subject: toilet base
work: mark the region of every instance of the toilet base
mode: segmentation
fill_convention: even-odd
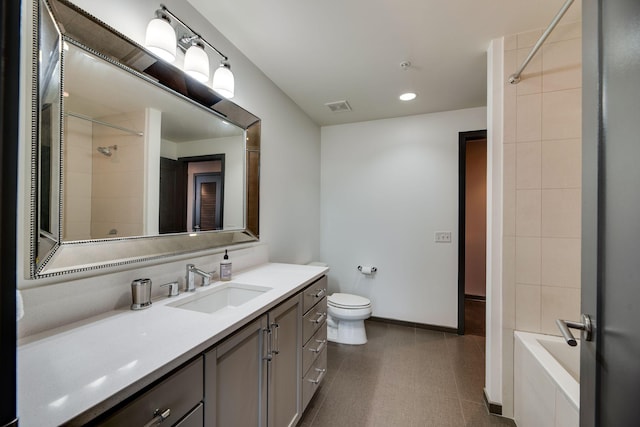
[[[367,339],[364,320],[342,320],[336,321],[336,319],[331,319],[331,321],[327,321],[327,337],[328,341],[342,344],[357,345],[367,344]]]

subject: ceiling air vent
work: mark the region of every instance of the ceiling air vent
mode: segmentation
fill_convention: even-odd
[[[350,106],[346,100],[342,100],[343,101],[341,101],[332,102],[324,104],[333,112],[344,112],[351,111],[351,107]]]

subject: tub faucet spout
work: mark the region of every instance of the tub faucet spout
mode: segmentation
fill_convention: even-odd
[[[557,319],[556,324],[568,345],[572,346],[576,346],[577,342],[569,329],[571,328],[583,331],[582,336],[585,341],[591,341],[592,337],[592,323],[590,317],[584,314],[582,316],[582,323],[578,322]]]

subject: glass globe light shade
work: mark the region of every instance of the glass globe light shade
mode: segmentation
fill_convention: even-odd
[[[214,74],[212,87],[218,93],[226,98],[233,98],[234,94],[234,77],[232,72],[231,72],[229,64],[222,62],[220,66],[217,69]]]
[[[184,61],[184,72],[200,82],[206,82],[209,78],[209,58],[202,45],[198,44],[194,44],[186,51]]]
[[[154,18],[149,23],[146,30],[145,45],[150,51],[162,59],[168,62],[174,62],[176,57],[176,49],[177,43],[175,30],[167,20],[160,18]]]

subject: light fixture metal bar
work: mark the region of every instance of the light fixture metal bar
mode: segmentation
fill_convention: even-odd
[[[195,31],[183,21],[170,11],[164,4],[160,4],[161,10],[185,28],[187,29],[201,41],[217,53],[226,61],[228,61],[228,57],[222,53],[205,39],[201,35]]]
[[[566,1],[547,28],[533,47],[529,54],[515,73],[508,77],[508,82],[511,84],[516,84],[520,82],[521,78],[521,74],[553,30],[572,4],[574,0],[566,0]]]

